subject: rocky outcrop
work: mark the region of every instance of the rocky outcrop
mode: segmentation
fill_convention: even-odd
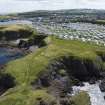
[[[2,94],[9,89],[14,87],[15,85],[15,78],[8,74],[1,74],[0,77],[0,96]]]
[[[68,56],[64,57],[65,56],[61,57],[55,60],[52,61],[54,62],[51,62],[47,68],[47,72],[43,73],[40,76],[38,80],[33,82],[32,85],[37,87],[39,88],[43,87],[47,87],[50,93],[56,96],[61,96],[59,97],[65,96],[68,94],[66,93],[71,93],[72,89],[71,87],[74,85],[81,86],[83,86],[83,81],[88,81],[91,83],[89,84],[94,84],[97,79],[100,78],[100,70],[102,69],[101,67],[101,63],[97,65],[97,63],[95,63],[95,61],[84,59],[86,60],[82,59],[76,58],[72,56],[66,57]]]
[[[50,64],[48,68],[50,71],[54,71],[57,72],[61,69],[65,69],[70,77],[72,76],[82,81],[88,80],[94,77],[95,79],[95,77],[98,78],[100,77],[100,72],[102,68],[101,62],[100,60],[97,64],[97,60],[99,59],[96,59],[96,61],[89,60],[85,59],[86,60],[82,59],[76,58],[72,56],[70,57],[61,57],[61,58],[54,61],[52,61],[54,62]]]
[[[19,48],[28,48],[29,46],[30,45],[26,42],[28,41],[20,40],[19,44],[18,45]]]
[[[59,72],[55,72],[55,71],[48,72],[46,73],[41,75],[38,80],[33,82],[32,85],[36,88],[40,88],[44,87],[48,88],[49,93],[53,94],[55,96],[64,96],[68,93],[71,92],[72,88],[71,90],[71,82],[69,77],[67,73],[62,69],[63,70],[59,70]]]
[[[102,80],[100,84],[99,85],[101,91],[104,92],[105,92],[105,80]]]
[[[22,40],[21,39],[18,45],[19,48],[29,48],[29,47],[34,45],[40,47],[42,47],[46,45],[45,41],[43,40],[47,37],[44,35],[38,35],[34,36],[32,39],[28,39],[28,41]]]
[[[46,35],[42,35],[38,34],[39,35],[36,35],[32,38],[28,40],[28,43],[31,47],[33,45],[37,45],[38,47],[42,47],[46,45],[45,41],[44,40],[47,36]]]
[[[10,30],[0,31],[0,40],[1,40],[5,37],[6,40],[15,40],[19,38],[26,38],[32,35],[34,33],[30,30],[26,29],[19,29],[21,30],[16,31],[18,30],[14,31],[16,30]]]

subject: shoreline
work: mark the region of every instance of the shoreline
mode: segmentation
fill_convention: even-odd
[[[31,53],[32,52],[28,49],[23,48],[19,48],[16,46],[12,46],[8,44],[9,45],[5,44],[0,44],[0,49],[4,49],[3,48],[7,50],[7,54],[8,53],[10,54],[6,56],[11,58],[9,59],[14,58],[16,58],[14,57],[18,55],[16,54],[19,54],[23,57]],[[2,70],[7,66],[5,65],[9,62],[7,62],[3,64],[0,64],[0,70]],[[16,59],[18,59],[17,57]],[[11,61],[11,60],[10,59],[10,61]]]

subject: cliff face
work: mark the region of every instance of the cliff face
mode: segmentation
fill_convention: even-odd
[[[30,37],[33,33],[32,29],[30,28],[32,27],[30,27],[26,25],[27,26],[23,25],[9,25],[5,26],[0,26],[0,40],[7,40],[8,41],[13,40],[17,40],[19,38],[26,38]]]
[[[77,57],[78,58],[76,58],[72,56],[70,57],[71,56],[66,57],[68,56],[64,57],[62,57],[51,64],[50,64],[48,68],[50,69],[48,70],[56,71],[56,72],[60,70],[61,69],[65,69],[70,76],[74,76],[74,77],[84,81],[87,80],[92,77],[98,77],[100,76],[100,72],[101,72],[103,68],[102,61],[100,57],[96,58],[95,61],[86,59],[81,59]]]
[[[82,82],[87,81],[91,83],[93,83],[97,80],[101,78],[101,72],[104,71],[102,61],[103,60],[99,57],[94,60],[82,59],[79,58],[74,56],[63,56],[53,60],[52,60],[46,68],[45,72],[41,73],[37,80],[33,81],[31,84],[35,89],[40,88],[47,88],[50,94],[53,94],[55,96],[59,96],[59,97],[63,96],[63,97],[67,95],[67,94],[72,92],[72,86],[75,85],[79,85],[79,86],[83,85]]]

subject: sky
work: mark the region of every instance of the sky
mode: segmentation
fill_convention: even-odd
[[[75,9],[80,8],[95,9],[105,9],[105,0],[0,0],[0,13],[4,13],[2,14],[8,13],[23,12],[29,11],[40,10],[52,10],[67,9]]]

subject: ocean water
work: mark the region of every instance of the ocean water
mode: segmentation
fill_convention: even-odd
[[[0,25],[6,25],[19,24],[23,24],[32,25],[32,22],[27,20],[10,20],[8,21],[0,22]]]
[[[23,54],[17,51],[16,52],[14,51],[10,51],[10,49],[6,48],[0,48],[0,65],[4,64],[12,60],[14,60],[18,58],[22,57]]]

